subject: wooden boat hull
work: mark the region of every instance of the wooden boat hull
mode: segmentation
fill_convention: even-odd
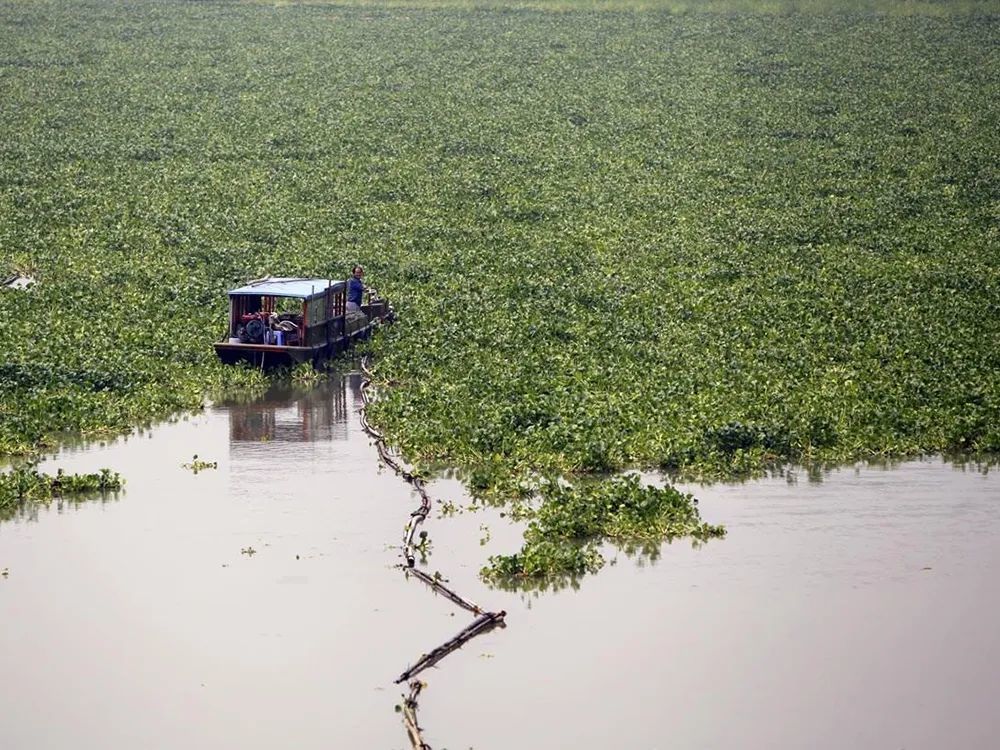
[[[293,366],[307,361],[315,366],[346,351],[357,341],[369,338],[375,327],[376,320],[355,331],[324,344],[309,346],[295,346],[219,341],[214,344],[217,355],[224,364],[248,363],[253,366],[266,369]]]

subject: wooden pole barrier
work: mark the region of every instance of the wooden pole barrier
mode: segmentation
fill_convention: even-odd
[[[420,497],[420,506],[411,513],[404,532],[403,553],[406,564],[400,566],[408,578],[411,574],[426,584],[436,593],[440,593],[457,605],[476,615],[474,621],[449,640],[419,658],[417,662],[395,679],[396,684],[410,679],[424,670],[434,665],[472,639],[497,627],[505,627],[505,611],[495,612],[484,611],[480,606],[458,594],[440,581],[415,567],[416,553],[415,535],[431,511],[432,502],[423,479],[409,471],[391,452],[382,433],[373,427],[367,419],[366,408],[374,400],[370,392],[374,376],[369,366],[370,360],[367,355],[360,364],[365,376],[361,386],[363,405],[361,411],[361,424],[366,433],[373,438],[380,460],[411,485]],[[424,684],[417,680],[413,680],[409,697],[405,699],[402,708],[404,727],[413,750],[431,750],[423,740],[416,714],[417,698]]]
[[[483,613],[482,608],[470,601],[462,597],[447,587],[437,579],[418,569],[405,568],[407,575],[412,574],[424,582],[437,592],[441,593],[459,606],[477,615]]]
[[[413,680],[410,684],[410,695],[404,699],[402,706],[403,722],[413,750],[432,750],[423,740],[416,714],[417,706],[417,698],[425,684],[417,680]]]
[[[472,623],[449,640],[434,649],[430,652],[421,656],[415,664],[404,672],[395,680],[397,684],[413,677],[429,667],[433,666],[445,657],[479,635],[504,624],[505,611],[497,613],[486,612],[480,615]]]

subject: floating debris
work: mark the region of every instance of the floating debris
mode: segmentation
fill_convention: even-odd
[[[4,288],[19,290],[26,290],[37,282],[32,276],[17,274],[6,278],[4,280],[0,285]]]
[[[218,469],[218,462],[210,462],[199,459],[197,454],[194,454],[192,461],[193,462],[182,464],[182,468],[188,469],[196,474],[200,471],[208,469]]]

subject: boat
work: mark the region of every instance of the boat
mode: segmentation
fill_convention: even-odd
[[[394,314],[391,305],[373,289],[367,287],[360,309],[349,310],[346,301],[347,281],[313,278],[278,278],[268,277],[250,282],[229,292],[229,325],[227,335],[213,346],[222,363],[233,364],[244,362],[263,368],[295,365],[307,361],[316,366],[350,348],[356,341],[367,339],[376,328],[392,320]]]

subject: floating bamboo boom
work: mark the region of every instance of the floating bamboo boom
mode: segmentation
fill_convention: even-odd
[[[368,422],[367,417],[364,410],[361,410],[361,416],[362,426],[365,431],[378,441],[383,441],[384,439],[383,435]]]
[[[504,628],[506,611],[494,612],[485,612],[476,604],[464,598],[434,578],[415,568],[415,550],[414,537],[431,510],[432,502],[423,479],[405,468],[390,452],[383,435],[367,421],[366,408],[372,399],[369,393],[373,378],[373,374],[369,367],[369,359],[366,355],[361,366],[366,378],[362,383],[361,390],[364,405],[361,410],[361,421],[363,429],[374,439],[380,459],[413,487],[421,498],[421,505],[410,514],[404,534],[404,554],[406,561],[405,571],[412,574],[429,586],[436,593],[441,593],[454,603],[477,615],[473,622],[448,641],[423,656],[394,682],[397,684],[410,679],[424,670],[434,665],[472,639],[499,626]],[[416,680],[412,680],[410,696],[404,700],[402,711],[403,721],[412,750],[432,750],[423,740],[417,718],[417,698],[424,684]]]
[[[402,711],[403,717],[403,723],[413,750],[431,750],[429,746],[423,741],[420,728],[418,724],[414,706],[404,703]]]
[[[430,746],[423,741],[420,728],[418,724],[416,713],[417,705],[417,698],[424,684],[417,680],[413,680],[410,684],[411,691],[409,696],[404,699],[402,710],[404,727],[405,727],[413,750],[431,750]]]
[[[503,619],[506,613],[502,611],[498,613],[486,612],[479,616],[468,626],[451,639],[428,653],[421,656],[417,663],[404,672],[395,680],[397,684],[409,679],[426,669],[434,665],[446,656],[461,647],[470,640],[483,633],[491,630],[499,625],[503,625]]]
[[[372,401],[368,391],[371,385],[372,373],[368,366],[368,356],[362,360],[362,369],[366,376],[361,388],[364,406],[361,411],[361,420],[363,429],[376,440],[376,448],[381,460],[412,485],[421,497],[421,506],[412,513],[404,532],[404,554],[408,567],[413,568],[416,560],[414,537],[418,528],[426,518],[431,508],[431,500],[423,480],[406,469],[397,461],[390,454],[383,435],[368,422],[365,408]]]
[[[462,597],[444,585],[438,580],[418,569],[412,568],[404,568],[408,574],[412,574],[424,582],[437,592],[440,592],[456,604],[477,615],[483,613],[483,609],[476,604]]]

